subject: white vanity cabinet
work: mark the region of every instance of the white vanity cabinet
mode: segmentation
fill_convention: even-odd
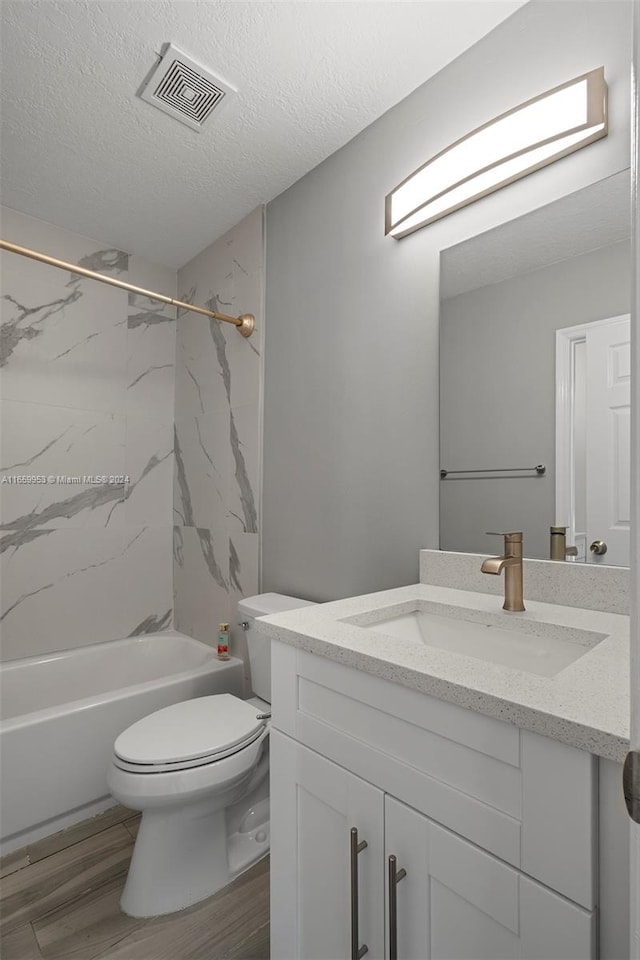
[[[593,956],[595,916],[392,798],[385,796],[385,856],[396,856],[397,870],[406,869],[406,877],[395,884],[397,919],[393,928],[389,924],[387,957],[392,956],[392,945],[403,960],[508,960],[542,958],[550,960],[587,960]],[[387,875],[387,904],[393,895],[391,878]]]
[[[351,936],[361,931],[360,944],[366,942],[370,957],[384,957],[384,792],[276,731],[271,732],[270,763],[275,772],[272,782],[271,830],[277,837],[277,847],[272,848],[272,914],[278,918],[271,932],[271,957],[292,960],[344,960],[351,955]],[[352,929],[351,902],[351,858],[359,879],[355,925]],[[351,829],[357,830],[359,843],[363,841],[368,845],[360,852],[351,854]]]
[[[344,960],[355,955],[366,943],[368,958],[411,960],[590,960],[598,956],[597,917],[598,886],[597,865],[597,760],[588,753],[276,641],[272,647],[273,726],[271,751],[272,909],[272,960]],[[394,885],[389,882],[389,857],[407,874]],[[352,852],[352,829],[363,849]],[[397,927],[393,920],[395,894]]]
[[[410,960],[590,960],[594,955],[594,913],[588,912],[323,757],[274,730],[272,738],[272,929],[271,956],[276,960],[340,960],[365,954],[375,960],[395,957]],[[389,868],[392,856],[397,861],[396,876],[405,871],[407,875],[393,883]],[[354,840],[365,848],[353,850]],[[351,890],[355,875],[358,887]]]

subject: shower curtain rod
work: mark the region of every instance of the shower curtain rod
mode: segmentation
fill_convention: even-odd
[[[181,309],[193,312],[235,325],[239,333],[246,338],[250,337],[254,330],[255,324],[255,317],[251,314],[245,314],[235,317],[223,314],[176,299],[169,296],[151,291],[50,256],[26,247],[23,247],[0,238],[0,248],[94,280],[136,293],[149,299],[158,301],[175,306]]]

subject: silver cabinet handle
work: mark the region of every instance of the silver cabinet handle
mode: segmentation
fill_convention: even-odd
[[[405,868],[397,870],[397,859],[395,855],[390,855],[388,859],[388,883],[389,913],[389,960],[397,960],[397,891],[396,889],[397,883],[407,875]]]
[[[350,831],[350,866],[351,888],[351,960],[360,960],[368,951],[367,944],[359,945],[359,889],[358,866],[358,854],[368,846],[366,841],[358,841],[358,831],[354,826]]]

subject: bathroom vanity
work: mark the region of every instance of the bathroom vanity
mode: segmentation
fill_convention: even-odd
[[[622,958],[628,955],[628,828],[621,787],[621,766],[628,739],[628,620],[622,615],[530,600],[521,615],[503,614],[496,596],[425,583],[267,618],[258,625],[272,640],[273,722],[271,743],[272,855],[272,956],[276,959],[350,957],[477,960]],[[470,656],[455,646],[461,636],[483,655]]]

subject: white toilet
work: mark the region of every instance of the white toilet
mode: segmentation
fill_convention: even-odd
[[[133,724],[116,739],[107,785],[115,799],[130,808],[143,812],[121,904],[125,913],[135,917],[155,916],[178,911],[211,895],[269,851],[268,768],[268,721],[271,695],[269,642],[252,627],[253,618],[309,605],[307,601],[272,593],[248,598],[238,603],[238,614],[247,635],[252,686],[257,696],[245,702],[230,694],[203,697],[178,703],[160,710]]]

